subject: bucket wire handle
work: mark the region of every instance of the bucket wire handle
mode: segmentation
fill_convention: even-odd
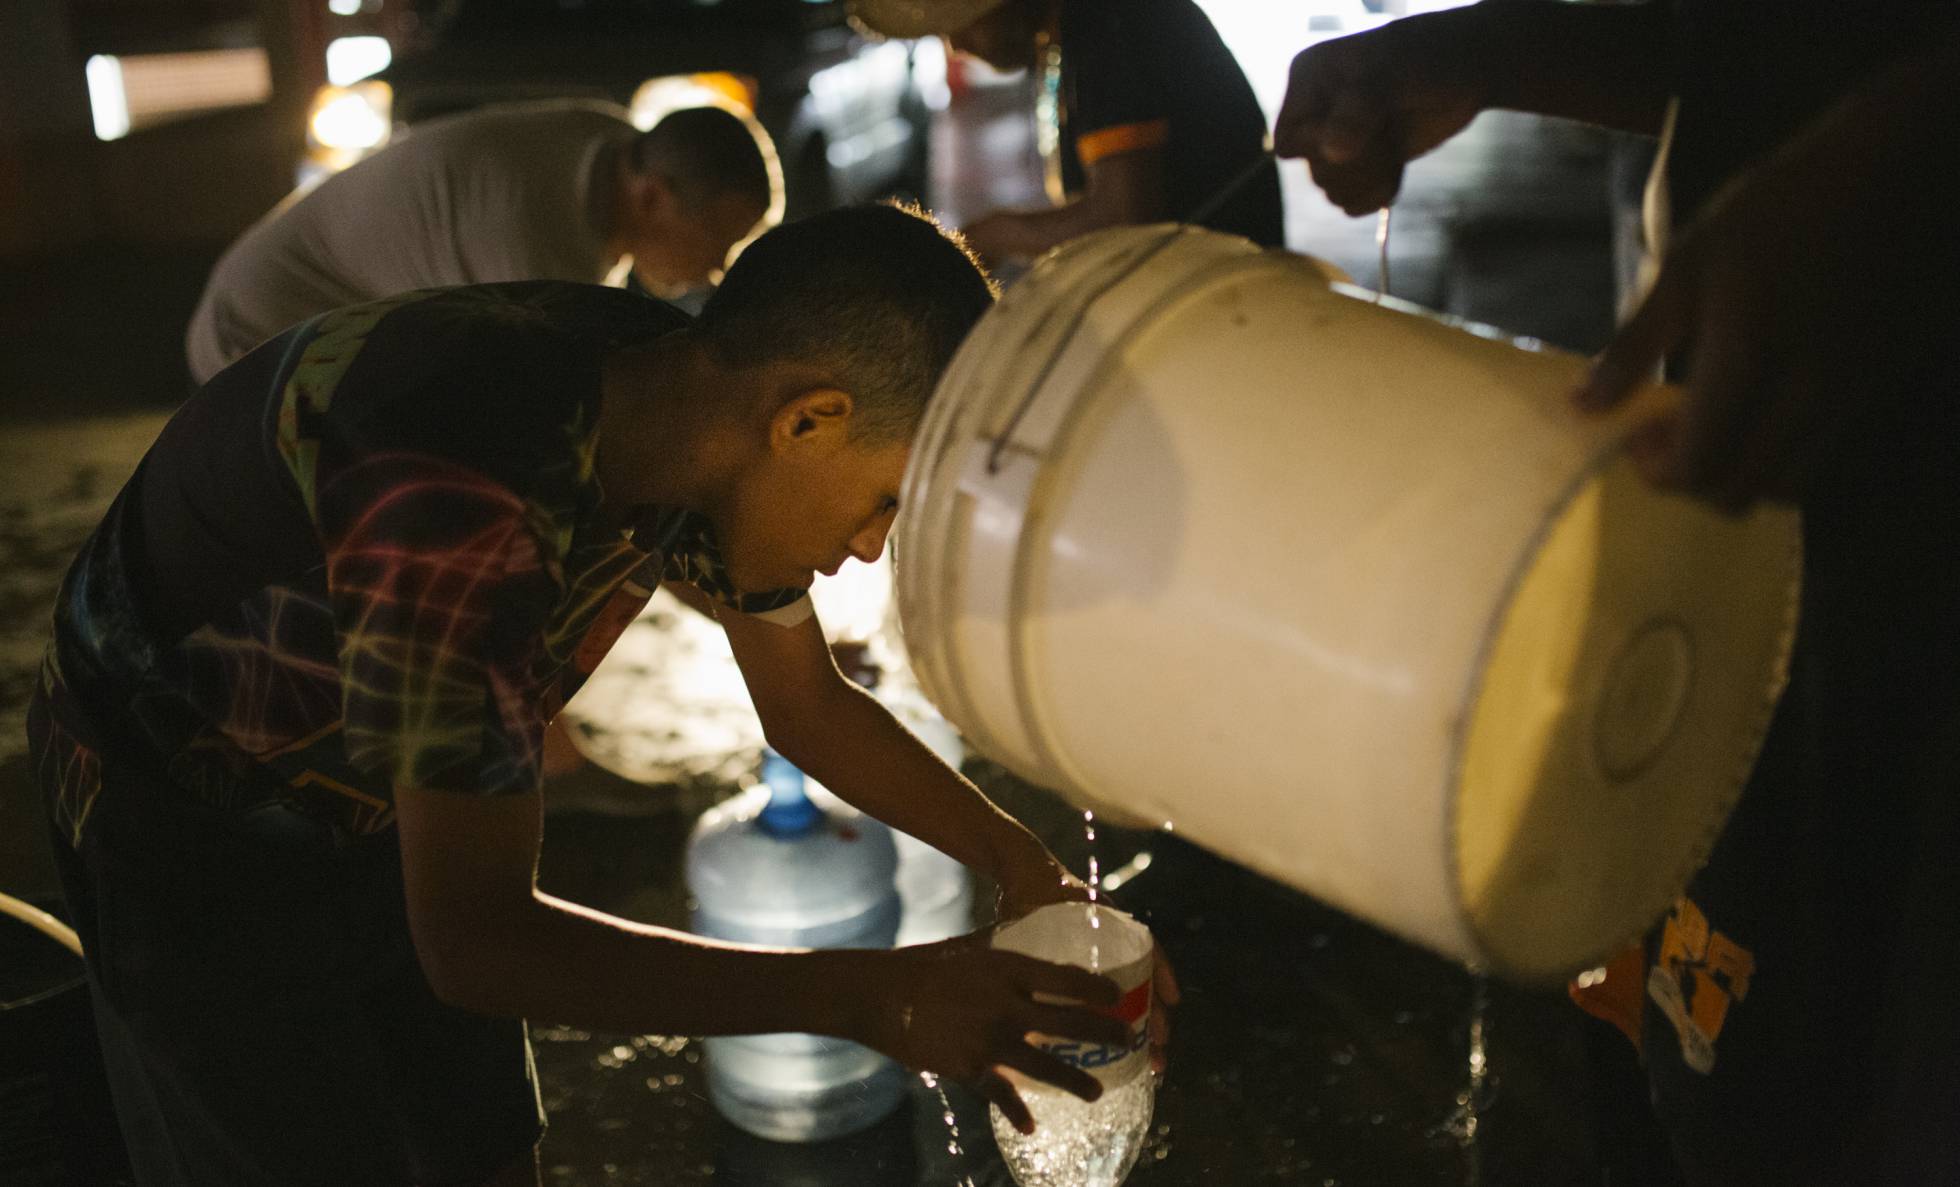
[[[999,473],[1002,456],[1007,450],[1013,435],[1096,301],[1134,274],[1191,226],[1205,222],[1267,169],[1275,166],[1276,158],[1270,145],[1163,236],[1141,252],[1102,285],[1079,302],[1067,325],[1024,395],[993,439],[987,455],[987,471],[990,475]]]
[[[19,899],[0,892],[0,913],[17,919],[68,949],[77,957],[84,953],[78,934],[70,927],[51,914]]]

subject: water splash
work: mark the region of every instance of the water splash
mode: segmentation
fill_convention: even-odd
[[[923,1072],[918,1075],[922,1083],[936,1093],[940,1105],[942,1120],[948,1131],[947,1154],[956,1160],[964,1160],[965,1153],[961,1144],[957,1118],[944,1088],[935,1073]],[[958,1181],[958,1187],[976,1187],[971,1174],[962,1174]]]
[[[1100,882],[1100,889],[1105,895],[1112,894],[1130,881],[1150,868],[1155,863],[1152,851],[1145,849],[1138,852],[1131,860],[1116,868],[1102,874]]]
[[[1036,1116],[1037,1130],[1034,1135],[1021,1135],[996,1108],[989,1111],[994,1135],[1003,1157],[1020,1187],[1117,1187],[1136,1163],[1146,1141],[1156,1088],[1149,1074],[1138,1074],[1123,1084],[1109,1089],[1092,1104],[1059,1090],[1037,1085],[1020,1089],[1024,1101]]]

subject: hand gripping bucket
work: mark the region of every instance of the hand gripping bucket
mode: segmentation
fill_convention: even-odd
[[[924,689],[978,749],[1028,779],[1120,821],[1159,825],[1435,951],[1521,981],[1549,982],[1595,963],[1662,913],[1706,854],[1752,765],[1788,667],[1801,556],[1795,513],[1770,507],[1736,519],[1646,487],[1618,453],[1634,418],[1582,419],[1565,401],[1584,363],[1330,281],[1315,263],[1197,228],[1143,227],[1097,233],[1050,254],[983,319],[950,366],[916,438],[897,530],[897,598],[908,649]]]

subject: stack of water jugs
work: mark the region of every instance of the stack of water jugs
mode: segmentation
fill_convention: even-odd
[[[697,934],[730,941],[811,948],[877,948],[942,939],[970,929],[971,881],[964,867],[939,852],[860,813],[812,782],[785,758],[765,749],[760,783],[704,814],[689,841],[686,876],[696,904],[691,925]],[[706,1043],[710,1099],[726,1118],[748,1132],[777,1141],[821,1141],[863,1130],[886,1117],[904,1096],[904,1076],[897,1064],[855,1043],[807,1033],[710,1038]],[[952,765],[962,758],[958,735],[921,700],[892,703],[895,712]]]

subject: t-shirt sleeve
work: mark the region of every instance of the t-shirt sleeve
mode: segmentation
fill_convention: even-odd
[[[1079,159],[1085,168],[1104,158],[1142,149],[1160,147],[1168,141],[1170,125],[1165,80],[1153,76],[1146,47],[1153,4],[1136,0],[1106,0],[1074,6],[1063,33],[1064,60],[1071,79],[1069,118]]]
[[[339,472],[319,487],[317,516],[335,624],[347,758],[358,770],[396,785],[491,794],[530,792],[539,785],[543,732],[552,708],[542,655],[545,625],[562,589],[561,559],[548,551],[529,504],[508,488],[458,463],[421,453],[372,455]]]
[[[813,609],[807,590],[796,588],[747,593],[737,591],[727,573],[711,523],[700,517],[689,516],[666,548],[662,580],[690,583],[714,602],[747,615],[784,626],[796,626],[812,615]]]

